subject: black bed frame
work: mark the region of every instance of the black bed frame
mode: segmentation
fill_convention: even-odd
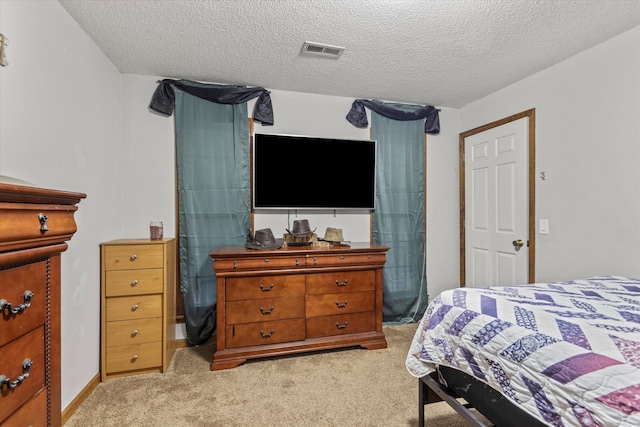
[[[515,405],[507,398],[489,386],[461,371],[443,366],[439,366],[437,371],[419,379],[419,408],[418,427],[425,427],[424,408],[425,404],[441,401],[447,402],[470,426],[479,427],[487,427],[491,426],[506,427],[517,425],[531,427],[545,427],[546,424],[531,416]],[[493,424],[487,424],[477,417],[470,408],[474,408],[488,419]],[[439,381],[439,376],[443,378],[447,385]],[[463,398],[468,404],[460,402],[458,398]]]

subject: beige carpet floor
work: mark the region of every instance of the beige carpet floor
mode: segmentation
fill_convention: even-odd
[[[209,367],[214,349],[212,345],[178,349],[166,374],[149,374],[113,379],[99,385],[68,420],[65,427],[112,426],[230,426],[292,427],[303,426],[382,426],[386,427],[417,426],[418,408],[418,381],[408,373],[404,365],[407,352],[418,324],[383,327],[389,348],[378,350],[352,349],[318,352],[301,355],[253,360],[233,369],[212,372]],[[467,425],[445,402],[426,406],[427,427],[461,427]]]

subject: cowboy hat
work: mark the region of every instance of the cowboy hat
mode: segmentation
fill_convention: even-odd
[[[322,239],[318,239],[321,240],[326,241],[332,243],[339,243],[345,241],[343,237],[343,230],[338,228],[327,227],[326,232],[325,230],[325,235]]]
[[[280,248],[283,244],[284,239],[276,239],[273,234],[270,228],[258,230],[255,232],[255,236],[251,236],[251,233],[248,234],[247,239],[245,246],[246,248],[263,250]]]
[[[315,230],[311,230],[308,220],[303,219],[301,220],[294,220],[293,226],[291,231],[285,230],[295,237],[309,237]]]

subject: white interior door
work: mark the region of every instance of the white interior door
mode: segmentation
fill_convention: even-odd
[[[502,286],[528,283],[529,238],[528,189],[528,118],[526,117],[464,138],[465,154],[465,282],[467,286]]]

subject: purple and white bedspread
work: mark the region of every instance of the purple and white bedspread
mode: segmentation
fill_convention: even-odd
[[[461,288],[443,292],[430,303],[413,339],[406,361],[406,367],[412,375],[419,378],[433,371],[438,364],[461,370],[496,389],[528,413],[551,426],[640,426],[640,280],[609,276],[567,282],[545,283],[506,287],[476,288]]]

